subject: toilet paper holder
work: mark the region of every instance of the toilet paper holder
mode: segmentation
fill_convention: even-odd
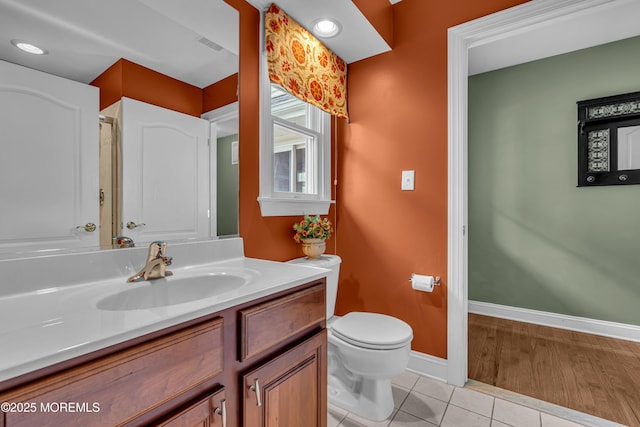
[[[436,286],[440,286],[441,279],[440,276],[434,276],[434,280],[433,284]],[[416,275],[415,273],[412,273],[411,277],[407,280],[411,283]]]

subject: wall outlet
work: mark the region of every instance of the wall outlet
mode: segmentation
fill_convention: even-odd
[[[414,190],[414,181],[415,171],[413,170],[410,170],[406,171],[402,171],[402,175],[401,190],[405,191],[406,190]]]

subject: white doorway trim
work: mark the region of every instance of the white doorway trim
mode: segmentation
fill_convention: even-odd
[[[238,123],[239,115],[239,100],[231,103],[206,112],[201,115],[201,118],[210,122],[209,145],[210,178],[209,176],[210,186],[210,234],[211,238],[218,238],[217,220],[220,213],[217,208],[218,195],[217,162],[217,141],[219,136],[227,136],[229,129],[227,125],[224,133],[220,135],[219,128],[219,124],[225,121],[232,122],[239,137],[239,127]]]
[[[552,23],[566,24],[569,19],[582,19],[586,16],[601,12],[605,8],[628,5],[638,0],[535,0],[449,29],[448,34],[448,280],[447,383],[462,387],[467,380],[468,346],[468,249],[467,245],[468,193],[467,181],[468,163],[467,159],[468,147],[468,100],[469,50],[478,47],[510,38],[531,31],[542,30]],[[559,53],[552,51],[554,43],[546,39],[550,52],[547,56]],[[579,38],[575,33],[567,36]],[[586,45],[574,49],[590,47]]]

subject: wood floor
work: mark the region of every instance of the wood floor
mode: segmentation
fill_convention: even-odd
[[[640,427],[640,343],[621,340],[473,314],[469,314],[469,378],[522,394],[634,427]]]

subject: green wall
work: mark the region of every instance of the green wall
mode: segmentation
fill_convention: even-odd
[[[640,325],[640,185],[577,188],[577,116],[576,101],[636,91],[640,91],[640,37],[625,40],[470,77],[469,82],[469,299],[505,305],[631,324]]]
[[[238,234],[238,213],[239,177],[238,164],[231,164],[231,143],[238,140],[238,134],[217,139],[217,234],[221,236]]]

